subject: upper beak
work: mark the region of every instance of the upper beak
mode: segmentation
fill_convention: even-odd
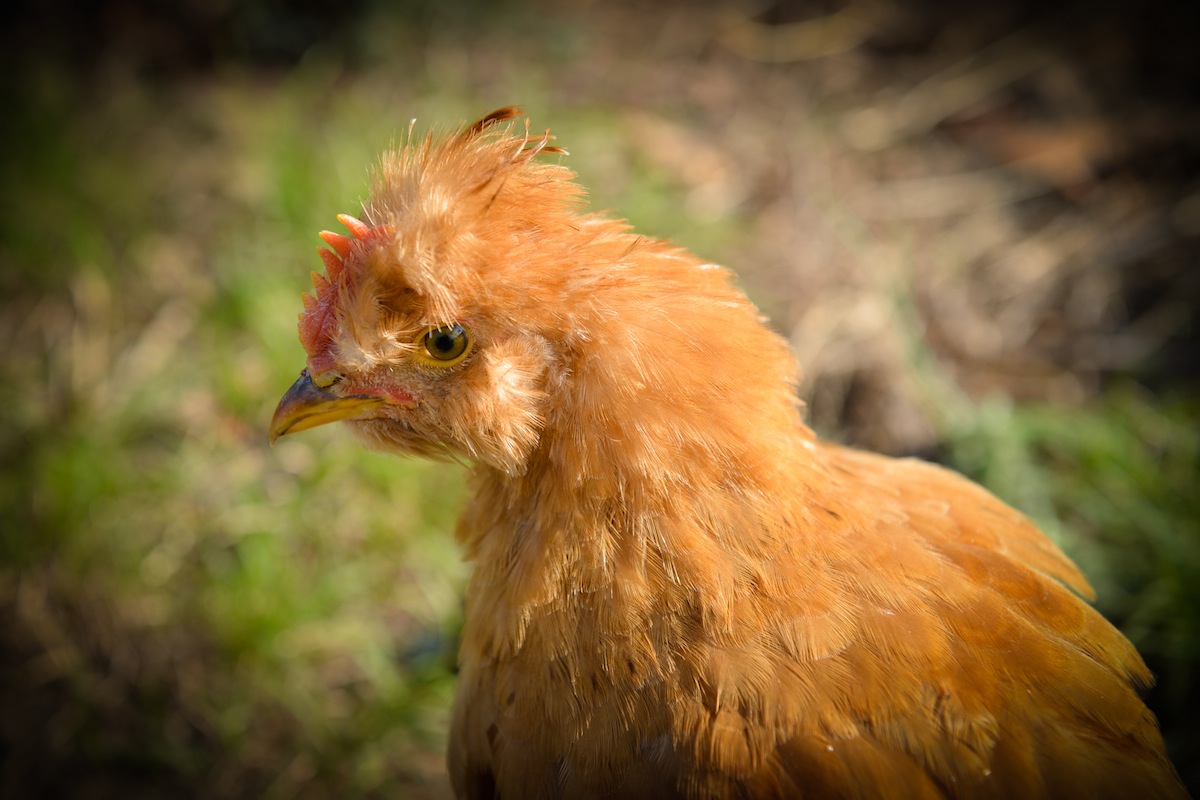
[[[372,395],[339,395],[317,387],[305,369],[295,382],[282,397],[273,415],[270,426],[269,437],[271,443],[281,436],[340,420],[361,417],[364,410],[384,405],[386,401],[383,397]]]

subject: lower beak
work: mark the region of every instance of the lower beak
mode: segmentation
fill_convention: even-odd
[[[336,421],[363,417],[365,411],[387,404],[383,397],[372,395],[339,395],[317,387],[305,369],[295,382],[282,397],[272,417],[269,432],[269,438],[272,445],[280,436],[305,430]]]

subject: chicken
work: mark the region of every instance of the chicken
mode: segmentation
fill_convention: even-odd
[[[1133,646],[1084,601],[1093,592],[1076,566],[1022,515],[959,475],[917,460],[897,460],[822,443],[802,421],[790,351],[733,283],[730,273],[669,244],[634,234],[624,222],[585,212],[571,171],[538,156],[562,151],[511,120],[521,112],[505,107],[453,135],[417,137],[382,158],[362,220],[340,216],[351,237],[323,231],[325,275],[315,274],[298,326],[308,365],[277,406],[269,434],[276,437],[342,419],[372,449],[469,461],[473,492],[456,535],[475,568],[468,593],[448,762],[460,798],[1184,798],[1153,717],[1136,693],[1152,679]]]

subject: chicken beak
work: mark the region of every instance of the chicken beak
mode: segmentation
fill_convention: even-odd
[[[305,430],[336,421],[364,416],[364,410],[384,405],[386,401],[383,397],[372,395],[339,395],[320,388],[313,383],[308,371],[304,370],[299,377],[283,396],[274,412],[269,429],[269,439],[272,444],[281,436]]]

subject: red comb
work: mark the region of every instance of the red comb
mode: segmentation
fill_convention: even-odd
[[[325,266],[325,274],[311,273],[315,293],[302,295],[304,310],[299,317],[298,325],[299,339],[309,356],[311,368],[320,369],[319,361],[332,360],[329,350],[336,333],[337,322],[334,310],[338,299],[339,287],[349,285],[362,254],[380,240],[391,235],[391,228],[386,225],[372,227],[349,215],[341,214],[336,218],[350,230],[352,238],[330,231],[320,231],[319,236],[331,249],[320,248],[318,251]]]

